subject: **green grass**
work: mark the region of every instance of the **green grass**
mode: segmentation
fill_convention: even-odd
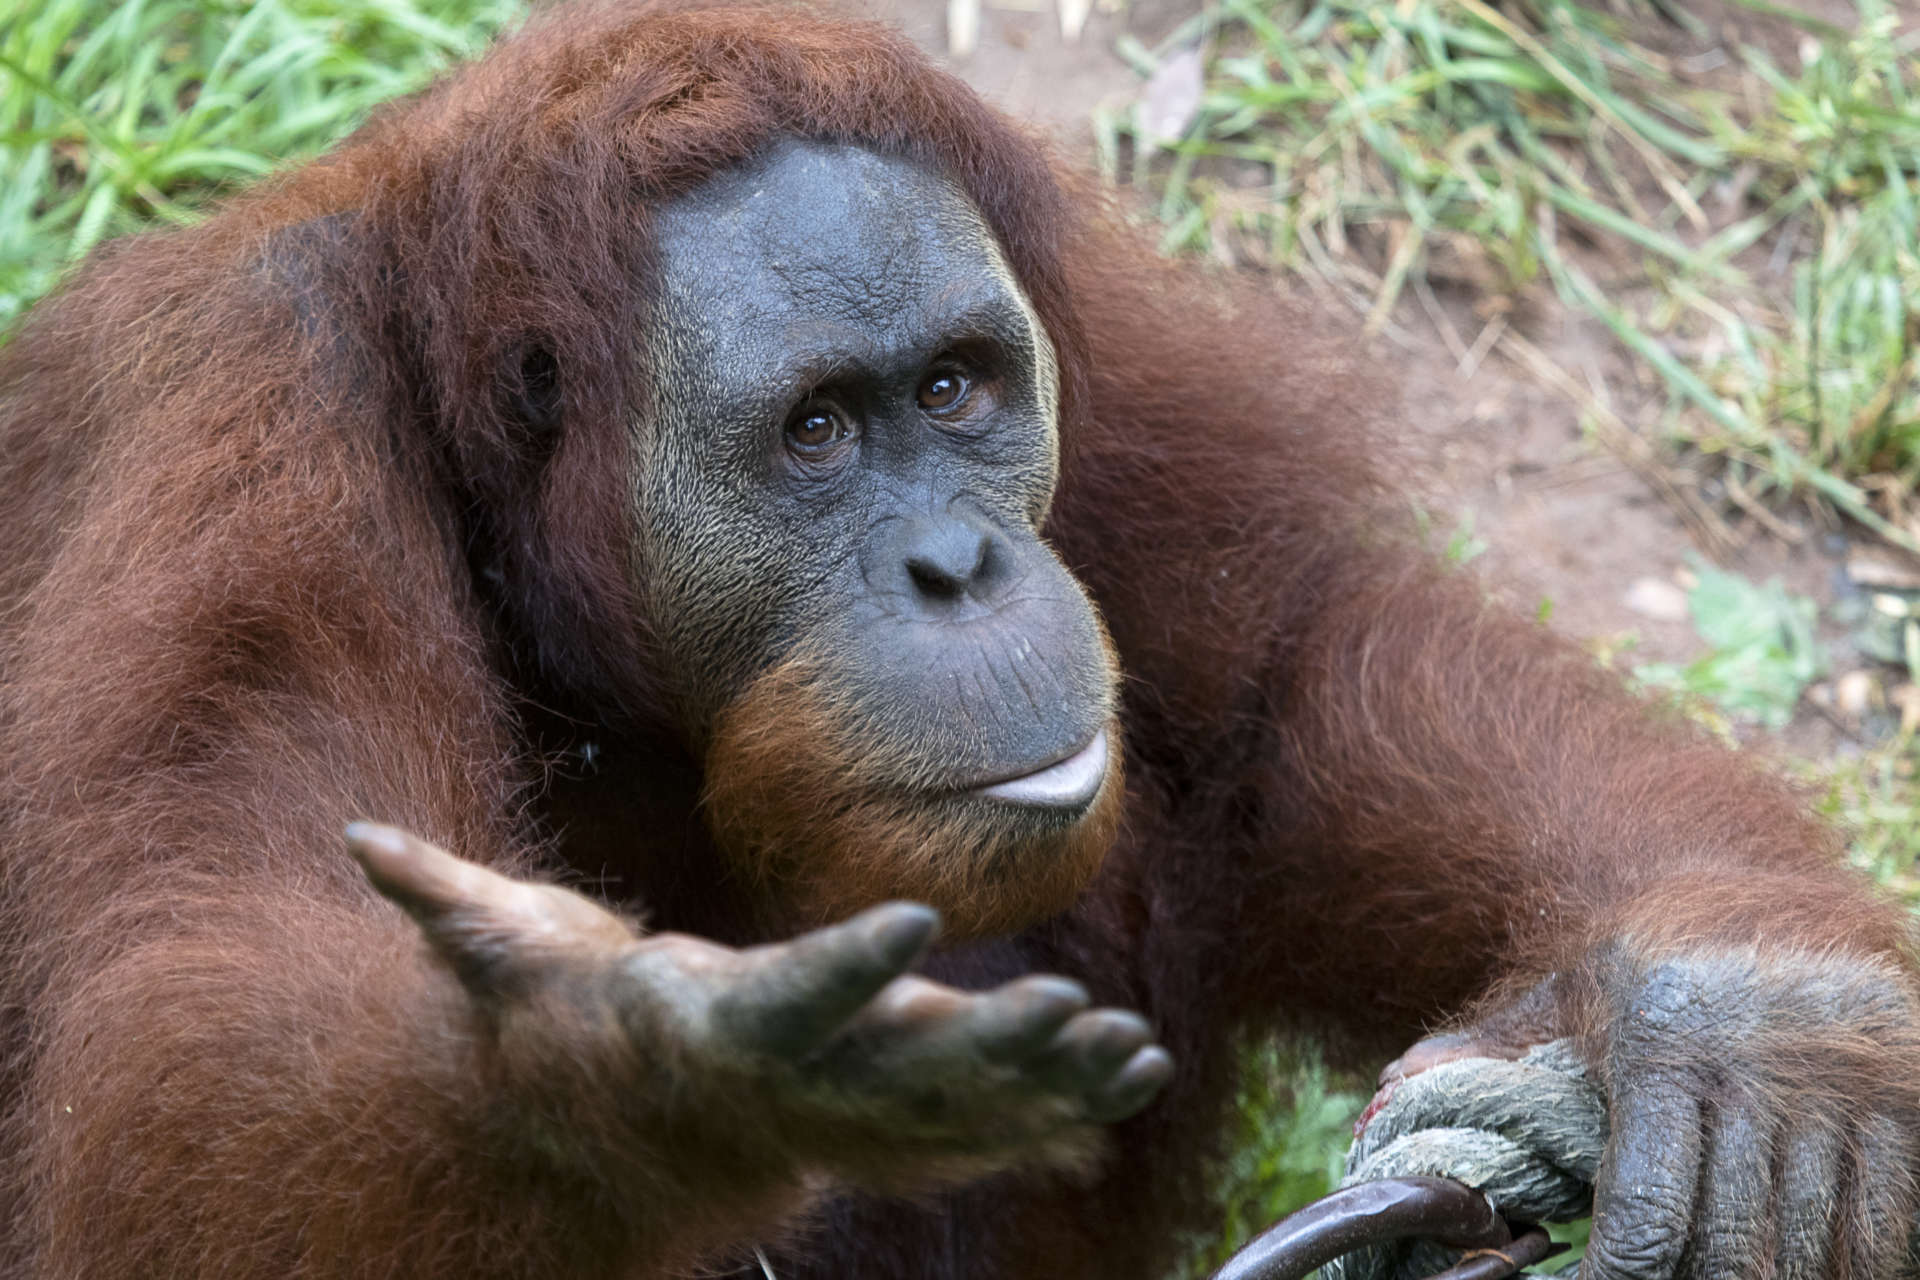
[[[1353,1124],[1372,1091],[1355,1081],[1333,1077],[1311,1047],[1266,1043],[1247,1050],[1228,1160],[1219,1173],[1218,1192],[1223,1214],[1220,1230],[1193,1241],[1183,1280],[1200,1280],[1214,1271],[1253,1236],[1278,1219],[1337,1188]]]
[[[1803,232],[1807,247],[1794,266],[1792,292],[1773,332],[1721,317],[1731,355],[1719,364],[1722,390],[1737,397],[1741,421],[1727,433],[1751,444],[1757,427],[1788,435],[1816,465],[1840,474],[1894,481],[1887,508],[1909,535],[1916,528],[1907,505],[1920,461],[1920,388],[1915,365],[1920,326],[1910,304],[1920,293],[1920,215],[1916,214],[1915,176],[1920,169],[1920,37],[1892,38],[1893,15],[1883,4],[1862,2],[1860,35],[1816,44],[1817,54],[1797,77],[1789,77],[1757,55],[1748,57],[1752,73],[1772,92],[1771,107],[1743,129],[1722,111],[1713,124],[1731,160],[1757,166],[1756,191],[1767,203],[1760,222],[1776,219]]]
[[[1145,74],[1157,70],[1165,53],[1202,38],[1215,50],[1198,113],[1177,139],[1155,137],[1124,113],[1103,113],[1094,127],[1104,167],[1154,195],[1168,248],[1297,272],[1362,312],[1376,331],[1404,322],[1403,298],[1414,297],[1464,363],[1477,362],[1506,326],[1501,310],[1477,333],[1460,333],[1437,302],[1436,288],[1461,284],[1483,297],[1551,287],[1566,304],[1599,318],[1665,388],[1670,406],[1661,427],[1715,460],[1749,502],[1802,498],[1837,508],[1901,546],[1920,547],[1920,517],[1910,500],[1920,469],[1919,326],[1908,303],[1920,289],[1920,34],[1898,35],[1887,0],[1860,0],[1857,34],[1802,19],[1809,59],[1790,73],[1749,47],[1715,77],[1685,76],[1640,39],[1660,22],[1643,8],[1608,9],[1561,0],[1224,0],[1216,18],[1189,24],[1159,54],[1129,50]]]
[[[1696,563],[1688,610],[1705,651],[1688,663],[1639,664],[1632,675],[1642,686],[1674,692],[1689,715],[1731,741],[1742,724],[1782,728],[1799,711],[1808,686],[1828,673],[1828,657],[1817,635],[1819,614],[1815,601],[1790,593],[1775,580],[1761,584]],[[1908,710],[1897,707],[1897,727],[1859,748],[1825,760],[1797,762],[1793,770],[1817,798],[1817,809],[1853,834],[1848,858],[1897,899],[1920,908],[1920,877],[1914,873],[1920,854],[1920,791],[1915,788],[1916,729],[1920,729],[1920,619],[1913,618],[1911,594],[1873,593],[1865,600],[1831,610],[1829,621],[1852,628],[1857,648],[1886,650],[1885,673],[1896,673],[1913,702]]]
[[[0,0],[0,327],[50,288],[60,272],[101,240],[148,222],[187,222],[210,195],[324,147],[357,125],[372,105],[421,86],[434,72],[476,51],[526,10],[522,0],[452,0],[424,5],[398,0],[124,0]]]
[[[1706,652],[1688,663],[1645,664],[1635,668],[1634,677],[1643,684],[1676,690],[1708,702],[1716,712],[1776,729],[1785,727],[1792,718],[1808,685],[1827,672],[1827,659],[1816,636],[1817,608],[1812,600],[1790,594],[1777,580],[1758,585],[1740,576],[1696,564],[1696,582],[1689,594],[1689,610]]]

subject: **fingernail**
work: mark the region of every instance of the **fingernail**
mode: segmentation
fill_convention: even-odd
[[[1116,1121],[1135,1114],[1166,1086],[1173,1076],[1173,1062],[1166,1050],[1156,1044],[1139,1049],[1102,1092],[1106,1103],[1098,1108],[1107,1121]]]
[[[883,919],[874,927],[871,937],[875,952],[888,966],[906,966],[931,940],[939,928],[939,915],[933,908],[911,903],[901,903],[888,907]]]
[[[1142,1106],[1169,1083],[1173,1074],[1173,1064],[1170,1054],[1158,1045],[1149,1045],[1136,1052],[1115,1078],[1108,1094],[1118,1099],[1124,1099],[1131,1108]]]
[[[1067,978],[1054,975],[1041,975],[1026,980],[1031,986],[1039,1000],[1050,1007],[1065,1007],[1077,1010],[1086,1008],[1091,1002],[1091,997],[1082,984]]]
[[[345,839],[351,844],[389,853],[398,853],[404,851],[405,843],[399,832],[390,826],[366,821],[349,822],[345,829]]]
[[[1129,1062],[1120,1075],[1120,1080],[1131,1087],[1150,1087],[1156,1090],[1170,1081],[1174,1071],[1174,1064],[1169,1052],[1159,1045],[1149,1045],[1138,1051]]]

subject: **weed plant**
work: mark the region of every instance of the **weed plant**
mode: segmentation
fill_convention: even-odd
[[[418,88],[439,69],[474,52],[525,11],[519,0],[38,0],[0,0],[0,329],[52,286],[59,273],[103,239],[152,221],[185,223],[212,193],[322,149],[359,123],[375,104]]]
[[[1732,488],[1751,503],[1793,495],[1837,508],[1900,545],[1920,548],[1920,517],[1911,498],[1920,470],[1920,378],[1915,378],[1920,288],[1920,26],[1904,29],[1887,0],[1858,0],[1859,26],[1851,33],[1766,0],[1745,3],[1799,32],[1798,67],[1783,69],[1752,45],[1691,60],[1656,51],[1643,38],[1692,20],[1681,5],[1666,19],[1636,0],[1615,10],[1556,0],[1227,0],[1154,51],[1128,50],[1149,77],[1196,40],[1215,51],[1198,108],[1174,138],[1112,111],[1095,121],[1104,168],[1154,193],[1168,248],[1296,271],[1357,307],[1373,330],[1391,330],[1411,293],[1467,367],[1507,335],[1507,309],[1494,307],[1477,334],[1463,334],[1436,301],[1436,286],[1464,285],[1482,295],[1516,295],[1540,281],[1606,325],[1667,391],[1665,429],[1720,461]]]

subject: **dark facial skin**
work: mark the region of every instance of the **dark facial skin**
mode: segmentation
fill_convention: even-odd
[[[656,391],[640,486],[642,580],[674,669],[686,674],[685,714],[698,740],[721,709],[774,663],[799,657],[841,711],[879,785],[960,791],[1032,773],[1085,749],[1112,714],[1113,671],[1094,612],[1078,585],[1037,535],[1057,482],[1056,375],[1051,347],[977,212],[949,183],[909,163],[851,147],[793,141],[667,205],[656,224],[662,302],[649,330]]]

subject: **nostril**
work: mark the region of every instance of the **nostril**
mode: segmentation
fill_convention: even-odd
[[[983,575],[989,556],[989,539],[981,532],[961,526],[950,526],[927,531],[908,552],[905,558],[907,572],[916,589],[926,596],[947,599],[965,594]]]
[[[957,580],[935,563],[925,558],[915,557],[908,560],[907,569],[914,586],[923,594],[942,597],[958,595],[964,588],[964,582]]]

